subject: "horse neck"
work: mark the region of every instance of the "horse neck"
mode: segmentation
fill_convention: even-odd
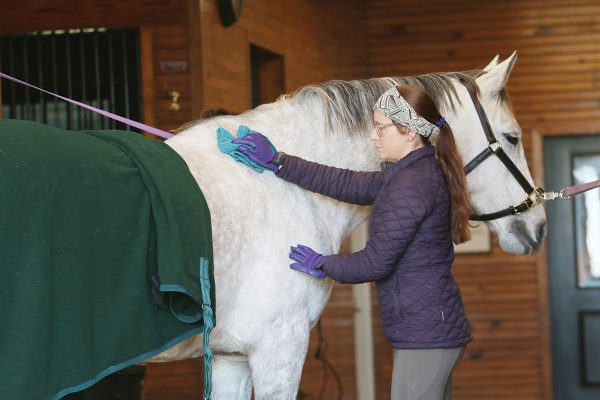
[[[327,132],[323,109],[318,101],[311,104],[301,104],[293,99],[286,99],[262,106],[239,116],[239,123],[248,125],[252,129],[256,130],[266,135],[272,142],[278,150],[311,161],[326,165],[360,171],[371,171],[379,169],[379,158],[366,132]],[[330,223],[337,226],[335,236],[341,236],[340,240],[348,234],[366,218],[368,209],[324,198],[319,196],[316,201],[320,203],[324,215],[329,215],[332,219]]]
[[[377,170],[379,165],[379,160],[376,152],[366,132],[327,132],[324,118],[323,107],[317,102],[306,104],[301,104],[293,99],[284,99],[273,103],[261,106],[249,112],[239,116],[241,123],[246,124],[251,128],[265,134],[273,143],[278,150],[315,162],[336,167],[362,171]]]

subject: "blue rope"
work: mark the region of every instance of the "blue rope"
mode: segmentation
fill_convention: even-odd
[[[209,263],[205,258],[201,257],[200,262],[200,283],[202,296],[203,320],[203,337],[204,359],[204,400],[210,400],[210,397],[212,389],[212,352],[209,346],[209,339],[210,333],[214,327],[214,314],[211,305],[209,270]]]

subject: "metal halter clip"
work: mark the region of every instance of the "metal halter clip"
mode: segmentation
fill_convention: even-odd
[[[566,195],[565,194],[565,189],[563,189],[558,192],[554,191],[550,191],[542,193],[540,196],[542,200],[540,201],[543,201],[554,200],[558,198],[563,199],[567,199],[571,197]]]
[[[547,191],[541,195],[541,197],[543,201],[554,200],[558,197],[560,197],[560,193],[559,193],[555,191]]]

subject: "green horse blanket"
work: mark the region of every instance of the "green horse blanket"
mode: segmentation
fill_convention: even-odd
[[[182,158],[166,144],[130,132],[112,131],[67,131],[28,121],[0,120],[0,284],[0,399],[59,399],[69,393],[83,390],[109,374],[157,354],[190,336],[203,331],[203,304],[215,304],[210,216],[206,201]],[[214,314],[205,314],[214,327]],[[202,279],[211,286],[201,286]]]

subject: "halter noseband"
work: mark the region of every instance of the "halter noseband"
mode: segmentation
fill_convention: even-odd
[[[543,198],[544,190],[540,187],[532,187],[527,180],[504,151],[499,143],[496,139],[492,130],[487,116],[474,90],[463,83],[469,94],[475,107],[485,135],[488,142],[488,146],[464,167],[466,175],[468,174],[490,156],[493,154],[497,156],[511,173],[526,193],[526,197],[524,201],[518,204],[496,212],[484,214],[472,214],[469,219],[473,221],[488,221],[497,219],[511,215],[518,215],[543,202]]]

